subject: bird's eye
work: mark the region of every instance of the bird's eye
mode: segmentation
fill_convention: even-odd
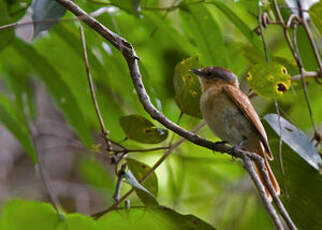
[[[207,72],[206,73],[207,76],[211,76],[211,72],[209,71]]]
[[[281,71],[285,76],[287,73],[287,71],[285,67],[283,67],[282,66]]]

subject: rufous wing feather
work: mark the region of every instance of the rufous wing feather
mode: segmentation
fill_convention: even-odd
[[[265,151],[267,155],[270,160],[273,160],[273,156],[270,149],[268,142],[267,136],[264,128],[259,118],[248,97],[238,88],[234,86],[230,85],[224,85],[223,88],[224,92],[231,100],[241,111],[244,115],[250,122],[253,126],[255,130],[256,130],[261,141],[266,151]]]

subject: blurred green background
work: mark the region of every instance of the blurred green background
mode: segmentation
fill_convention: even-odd
[[[43,20],[47,18],[61,18],[61,22],[47,26],[42,23],[28,24],[13,28],[0,30],[0,172],[0,204],[2,208],[0,222],[0,229],[34,229],[35,224],[41,229],[59,229],[67,226],[71,229],[90,229],[106,227],[117,229],[139,228],[182,229],[274,229],[273,225],[257,195],[253,185],[238,159],[202,148],[186,141],[172,152],[155,172],[153,181],[148,185],[143,184],[155,197],[161,208],[148,209],[146,194],[139,197],[134,193],[129,197],[131,207],[137,207],[128,213],[123,210],[113,211],[97,221],[79,214],[67,214],[77,212],[88,216],[112,206],[117,177],[109,161],[91,98],[84,64],[78,20],[70,20],[74,16],[51,0],[37,0],[32,3],[27,0],[0,0],[0,26],[19,21]],[[108,28],[128,40],[136,50],[144,83],[153,104],[171,120],[190,130],[201,122],[197,96],[194,102],[188,95],[183,105],[174,82],[174,75],[182,73],[175,66],[188,57],[198,57],[198,61],[189,64],[197,66],[213,65],[226,67],[238,75],[243,91],[248,92],[245,76],[252,65],[266,61],[261,40],[255,30],[258,25],[258,2],[250,0],[229,1],[163,0],[75,0],[78,5]],[[166,146],[179,140],[179,136],[168,130],[167,138],[155,144],[142,143],[130,137],[119,121],[124,116],[137,114],[151,120],[153,129],[162,126],[150,118],[141,105],[134,89],[126,62],[118,50],[87,26],[83,24],[85,32],[91,72],[94,80],[97,98],[110,139],[132,149],[145,149]],[[278,136],[263,119],[275,158],[272,167],[282,188],[281,198],[297,226],[301,229],[322,229],[321,175],[295,152],[283,143],[283,158],[285,174],[281,173],[278,154]],[[278,99],[281,115],[312,138],[313,130],[300,80],[296,81],[288,92]],[[286,66],[291,77],[299,73],[280,26],[272,25],[264,29],[270,59]],[[56,216],[54,210],[48,204],[33,202],[40,201],[49,202],[49,197],[40,179],[38,161],[42,155],[43,166],[51,178],[52,190],[59,199],[66,213],[64,218]],[[300,27],[297,31],[298,46],[306,71],[314,71],[318,68],[304,29]],[[321,87],[313,79],[308,79],[307,85],[315,123],[320,131],[322,122]],[[167,150],[148,152],[129,152],[128,158],[134,159],[151,167]],[[272,98],[254,97],[252,101],[261,118],[268,113],[276,113]],[[310,23],[315,38],[321,45],[321,19],[314,16],[321,15],[321,4],[317,3],[311,11],[312,19]],[[219,141],[205,126],[198,134],[210,140]],[[270,1],[264,1],[263,10],[272,17],[276,17]],[[279,1],[285,19],[291,14],[284,1]],[[183,106],[195,111],[184,115],[179,119]],[[132,186],[123,183],[121,194],[126,193]]]

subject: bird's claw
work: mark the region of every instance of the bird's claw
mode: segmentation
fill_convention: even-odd
[[[244,143],[245,143],[246,139],[243,139],[241,142],[233,146],[229,151],[229,152],[234,158],[235,153],[240,150]]]

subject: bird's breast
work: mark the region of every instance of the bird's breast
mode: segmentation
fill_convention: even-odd
[[[203,94],[201,98],[201,109],[203,116],[211,130],[219,137],[224,141],[226,141],[233,145],[239,144],[242,140],[248,137],[252,131],[250,124],[248,120],[239,109],[223,91],[219,88],[215,89],[209,89],[205,92]]]

